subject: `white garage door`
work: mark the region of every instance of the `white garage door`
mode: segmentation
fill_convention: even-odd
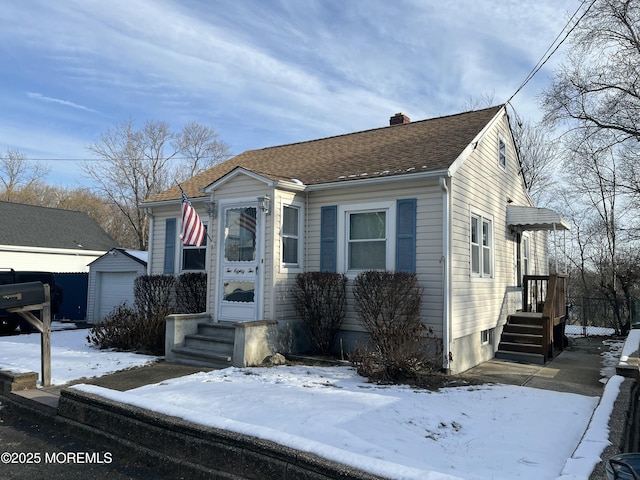
[[[98,312],[99,314],[99,319],[102,319],[118,305],[125,301],[132,307],[134,300],[134,283],[137,273],[135,272],[99,272],[100,277],[99,306]]]

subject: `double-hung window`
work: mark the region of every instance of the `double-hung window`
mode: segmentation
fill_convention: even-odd
[[[205,234],[203,244],[200,246],[182,246],[182,271],[201,271],[205,270],[206,266],[207,235],[207,225],[205,225]]]
[[[282,212],[281,237],[282,239],[282,264],[288,267],[301,267],[301,262],[300,258],[301,250],[301,231],[300,222],[301,216],[300,207],[293,205],[283,205]]]
[[[472,276],[485,277],[491,277],[493,274],[493,235],[492,220],[483,216],[472,214],[471,219],[471,233],[470,237],[471,255],[471,272]]]
[[[344,239],[344,243],[340,245],[339,259],[340,270],[346,273],[356,273],[367,270],[394,270],[395,262],[395,202],[379,202],[379,203],[360,205],[352,205],[339,207],[340,226],[338,227],[339,237]]]
[[[382,211],[360,212],[348,212],[348,270],[386,270],[387,262],[387,211]]]

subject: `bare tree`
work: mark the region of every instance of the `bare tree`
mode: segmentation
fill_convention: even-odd
[[[558,141],[553,138],[547,126],[543,123],[534,125],[529,122],[523,122],[513,126],[514,140],[520,158],[521,168],[527,190],[538,206],[546,206],[555,198],[559,166],[559,152]]]
[[[83,168],[88,176],[93,179],[101,196],[107,199],[108,203],[117,209],[117,217],[113,220],[124,225],[127,232],[116,238],[124,246],[147,249],[147,225],[144,213],[140,206],[142,201],[168,188],[173,182],[198,173],[224,158],[228,157],[228,147],[218,139],[214,130],[194,122],[187,124],[180,133],[173,133],[166,122],[158,121],[148,121],[138,130],[132,120],[128,120],[109,129],[100,136],[98,141],[88,147],[101,161],[84,163]]]
[[[581,222],[573,240],[578,243],[579,258],[574,259],[574,264],[580,268],[580,274],[586,288],[586,279],[593,279],[591,272],[595,274],[596,284],[592,285],[607,301],[613,312],[613,326],[618,332],[628,327],[628,321],[624,318],[623,300],[633,288],[631,282],[636,280],[632,275],[622,274],[617,268],[622,264],[620,245],[629,245],[629,237],[625,233],[625,226],[629,221],[629,199],[625,195],[619,179],[619,166],[620,160],[615,147],[601,141],[597,134],[586,137],[575,137],[567,161],[567,188],[572,194],[573,209],[577,210],[576,205],[581,205]]]
[[[16,197],[17,192],[23,189],[28,189],[35,184],[40,183],[46,176],[49,172],[48,167],[38,163],[30,164],[28,160],[23,154],[18,151],[7,150],[6,155],[0,155],[0,180],[2,187],[0,191],[0,199],[7,201],[18,201]]]
[[[636,0],[596,0],[579,23],[573,34],[567,59],[557,73],[553,85],[543,94],[543,103],[546,113],[546,119],[551,121],[566,120],[573,121],[572,126],[578,128],[604,130],[611,132],[610,140],[618,143],[631,139],[640,140],[640,3]]]
[[[217,132],[212,128],[192,121],[183,126],[182,130],[176,135],[174,142],[174,146],[183,158],[182,163],[175,177],[180,181],[189,178],[229,158],[230,156],[230,148],[226,143],[219,139]]]

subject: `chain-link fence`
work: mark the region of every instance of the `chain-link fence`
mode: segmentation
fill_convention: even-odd
[[[569,298],[568,307],[567,332],[574,335],[589,336],[606,336],[620,333],[621,326],[616,316],[614,306],[610,300],[605,298],[583,297]],[[622,325],[629,320],[632,326],[637,323],[640,328],[640,300],[631,301],[619,300],[616,305]]]

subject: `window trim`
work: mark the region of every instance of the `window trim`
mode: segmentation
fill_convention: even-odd
[[[209,227],[208,222],[200,217],[201,218],[205,228],[204,244],[200,246],[195,246],[191,245],[185,246],[182,242],[179,236],[179,232],[177,232],[178,237],[177,240],[180,246],[179,251],[179,259],[180,273],[189,272],[207,272],[208,260],[208,248],[209,244],[208,231]],[[203,269],[185,269],[184,254],[185,250],[201,250],[204,249],[204,256],[205,256]]]
[[[531,256],[531,243],[529,235],[523,232],[521,233],[516,233],[515,240],[515,265],[516,285],[519,289],[523,287],[523,277],[530,274]],[[524,254],[528,252],[528,256]]]
[[[280,208],[280,223],[279,227],[280,237],[280,255],[279,262],[281,269],[289,271],[302,271],[304,267],[303,263],[304,235],[304,206],[301,202],[291,201],[283,201]],[[284,211],[285,208],[295,208],[298,212],[298,233],[297,237],[289,235],[285,235],[283,231]],[[297,263],[288,263],[284,262],[284,238],[297,238],[298,242],[297,257]]]
[[[385,261],[386,265],[384,270],[395,271],[396,255],[396,201],[386,201],[361,204],[338,205],[338,229],[337,236],[338,240],[337,259],[337,272],[346,274],[348,278],[354,278],[361,272],[368,269],[349,269],[348,247],[349,245],[349,219],[350,214],[380,212],[385,210],[385,236],[386,234]]]
[[[493,333],[494,329],[485,329],[480,332],[480,342],[481,346],[485,346],[488,345],[493,344]]]
[[[505,140],[502,135],[498,135],[498,147],[497,156],[498,164],[502,169],[506,170],[507,166],[508,154],[507,142]],[[502,152],[503,148],[504,146],[504,153]]]
[[[469,266],[470,276],[473,278],[490,279],[494,279],[495,265],[494,261],[495,251],[494,221],[493,216],[481,213],[474,210],[470,212],[469,221]],[[472,223],[475,218],[479,221],[478,239],[478,243],[473,243],[472,231],[473,233]],[[489,245],[485,246],[482,241],[483,235],[482,230],[486,222],[489,226]],[[474,247],[478,247],[478,272],[473,271],[473,253]],[[484,259],[486,249],[489,253],[489,263],[490,271],[488,274],[484,272]]]

